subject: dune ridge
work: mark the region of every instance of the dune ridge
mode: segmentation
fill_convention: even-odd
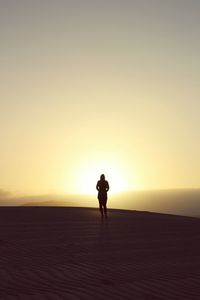
[[[110,210],[108,221],[102,221],[97,209],[87,208],[41,207],[0,207],[0,224],[1,228],[0,243],[1,254],[0,259],[1,266],[0,273],[0,299],[92,299],[104,299],[183,300],[200,300],[200,294],[200,219],[136,211]]]

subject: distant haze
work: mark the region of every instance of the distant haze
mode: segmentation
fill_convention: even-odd
[[[0,72],[1,87],[0,92],[0,188],[21,199],[25,195],[38,196],[36,195],[85,194],[96,196],[95,184],[101,173],[105,173],[111,187],[110,193],[116,198],[119,192],[131,192],[135,190],[164,189],[187,189],[200,188],[200,90],[199,86],[200,78],[200,1],[172,0],[167,1],[153,0],[100,0],[41,0],[0,0],[0,35],[1,39],[0,58],[1,65]],[[111,201],[113,207],[130,207],[122,197],[117,203]],[[152,196],[146,204],[148,209],[156,200]],[[143,207],[135,199],[131,208]],[[77,205],[83,205],[78,199]]]
[[[125,209],[145,211],[164,213],[180,215],[200,217],[200,189],[195,190],[181,190],[139,191],[120,194],[114,196],[110,196],[108,202],[108,207],[111,208]],[[23,205],[28,206],[73,206],[90,207],[94,207],[98,208],[98,203],[97,198],[91,195],[88,196],[84,195],[55,195],[31,196],[23,197],[19,198],[1,194],[0,197],[0,206],[11,206],[15,205],[19,206]]]

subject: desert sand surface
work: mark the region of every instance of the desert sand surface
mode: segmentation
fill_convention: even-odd
[[[200,300],[200,219],[136,211],[110,210],[108,220],[102,220],[97,209],[88,208],[40,207],[0,207],[0,298],[5,300],[18,299],[36,300],[45,299],[57,300],[62,299],[116,299],[171,300],[175,299],[182,300]]]

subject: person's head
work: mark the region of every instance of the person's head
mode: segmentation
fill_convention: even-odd
[[[100,180],[105,180],[105,175],[103,173],[100,177]]]

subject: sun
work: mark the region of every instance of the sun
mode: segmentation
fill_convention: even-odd
[[[106,179],[109,183],[110,187],[110,189],[109,193],[117,193],[126,191],[128,188],[128,184],[129,184],[127,175],[124,169],[118,162],[118,164],[112,161],[108,161],[102,160],[103,161],[94,162],[89,164],[85,164],[81,166],[80,167],[76,174],[78,174],[76,177],[75,183],[76,187],[75,186],[76,191],[77,191],[82,194],[96,194],[96,184],[99,179],[101,174],[104,174]]]

